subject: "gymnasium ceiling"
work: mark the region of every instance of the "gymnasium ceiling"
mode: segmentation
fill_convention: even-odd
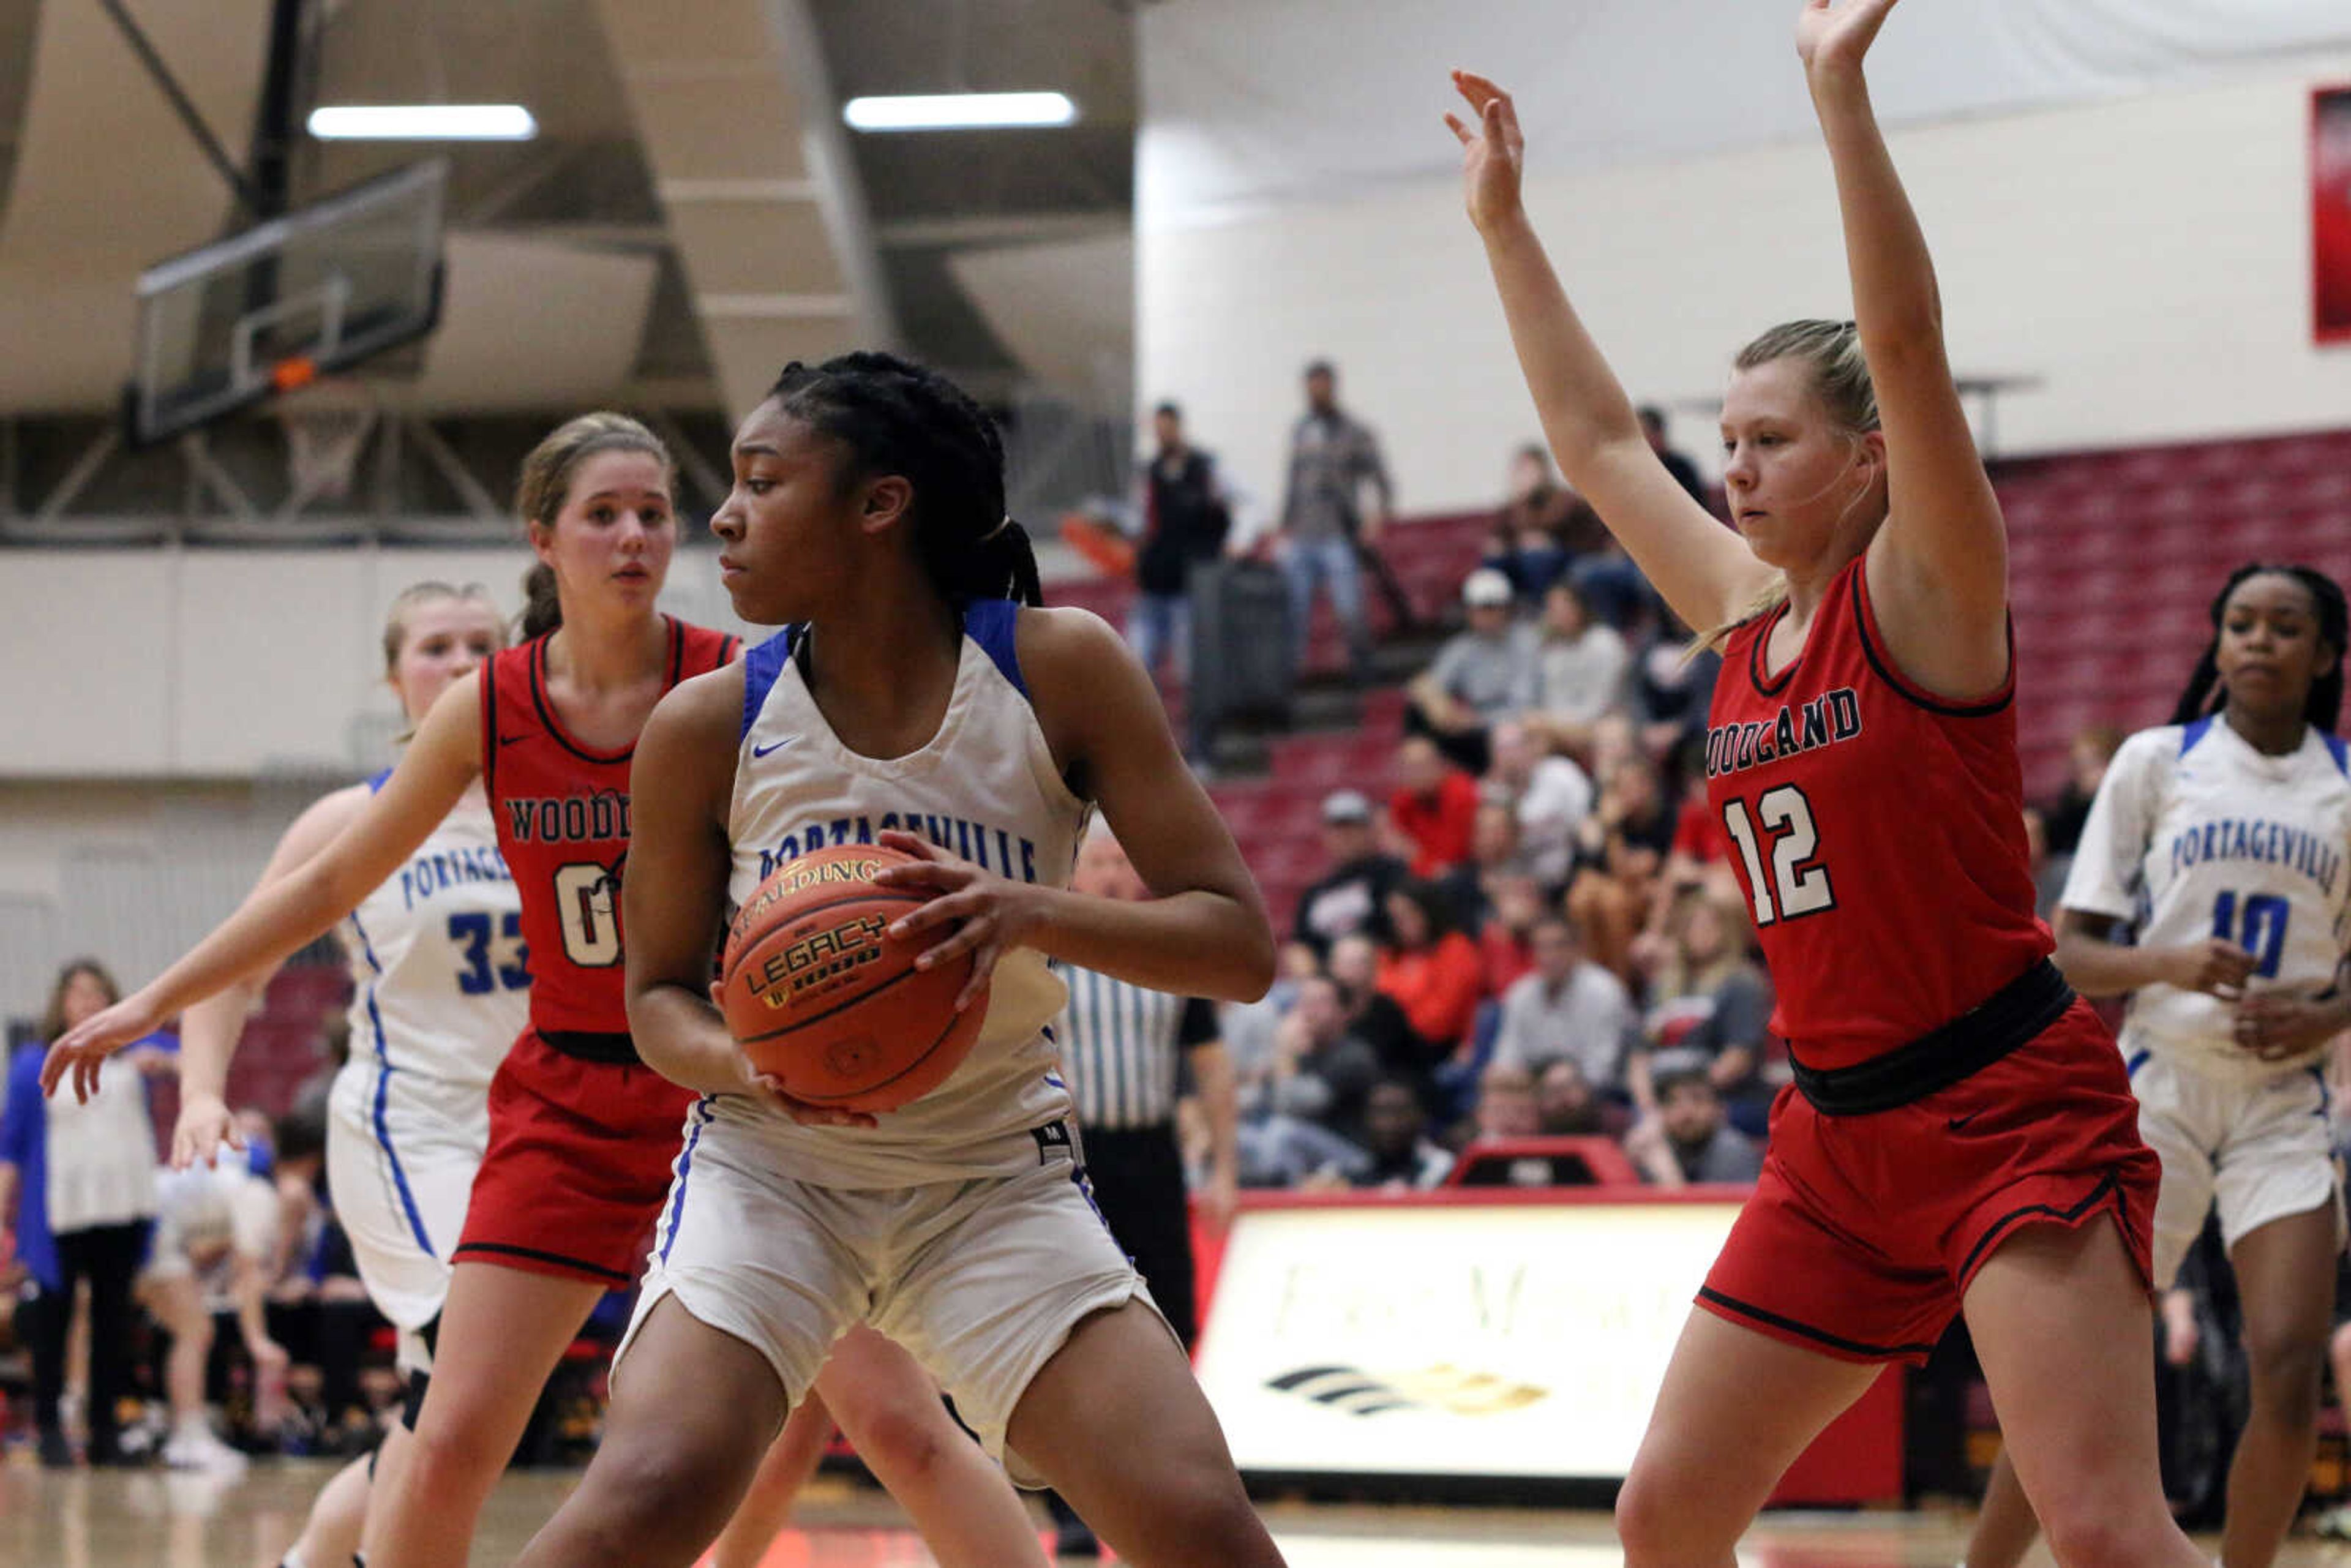
[[[622,393],[677,409],[737,407],[783,358],[892,340],[1000,394],[1018,382],[1067,382],[1124,356],[1126,323],[1073,305],[1092,341],[1062,342],[1019,297],[1036,276],[1067,277],[1072,246],[1123,267],[1131,223],[1136,99],[1130,0],[316,0],[305,102],[521,101],[541,124],[534,142],[449,146],[452,293],[443,331],[423,350],[381,369],[397,395],[437,414],[561,404],[618,368]],[[0,412],[79,412],[110,405],[129,361],[129,299],[141,267],[237,226],[230,199],[93,0],[0,0]],[[125,0],[225,143],[246,149],[266,43],[268,0]],[[1061,89],[1080,103],[1081,122],[1065,130],[859,136],[840,128],[838,106],[851,95],[967,89]],[[298,204],[410,160],[416,150],[302,139],[293,163]],[[1124,272],[1093,290],[1120,317],[1131,285]]]

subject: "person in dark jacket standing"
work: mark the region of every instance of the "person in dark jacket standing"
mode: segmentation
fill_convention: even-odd
[[[1137,481],[1141,528],[1136,556],[1138,597],[1126,629],[1126,638],[1147,671],[1157,676],[1164,658],[1178,681],[1188,680],[1191,664],[1192,572],[1220,559],[1232,523],[1235,500],[1212,454],[1187,444],[1180,406],[1170,402],[1159,404],[1154,413],[1155,455],[1141,469]]]

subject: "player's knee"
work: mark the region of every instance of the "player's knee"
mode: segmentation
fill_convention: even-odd
[[[962,1440],[935,1395],[927,1393],[917,1398],[886,1396],[852,1401],[834,1400],[833,1416],[862,1458],[896,1475],[909,1478],[928,1470],[941,1460],[946,1442]]]
[[[2264,1406],[2307,1419],[2315,1414],[2328,1349],[2325,1336],[2296,1333],[2264,1333],[2256,1332],[2247,1335],[2248,1367],[2255,1396]]]
[[[1618,1494],[1614,1511],[1614,1524],[1629,1568],[1691,1561],[1692,1541],[1688,1531],[1692,1519],[1687,1499],[1658,1468],[1636,1463]]]
[[[454,1402],[421,1411],[410,1433],[410,1468],[421,1495],[434,1495],[443,1487],[470,1487],[485,1490],[503,1469],[508,1454],[499,1451],[494,1437],[501,1425],[490,1410],[472,1411]]]
[[[2053,1556],[2069,1568],[2139,1568],[2162,1557],[2165,1536],[2173,1530],[2168,1513],[2143,1506],[2134,1489],[2067,1488],[2051,1505],[2039,1507],[2042,1524]]]
[[[604,1472],[599,1479],[598,1488],[613,1504],[650,1518],[664,1518],[675,1514],[710,1489],[710,1444],[698,1442],[691,1431],[664,1431],[643,1433],[600,1450],[596,1466]]]

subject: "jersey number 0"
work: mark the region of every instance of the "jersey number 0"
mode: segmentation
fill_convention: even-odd
[[[565,864],[556,871],[553,883],[566,956],[575,965],[586,968],[610,967],[622,957],[622,941],[612,872],[601,864],[588,862]]]
[[[1800,788],[1789,783],[1766,791],[1756,802],[1754,819],[1750,821],[1745,801],[1734,799],[1724,805],[1724,823],[1742,859],[1752,897],[1755,924],[1760,927],[1834,907],[1834,898],[1827,868],[1819,863],[1817,832],[1809,801]],[[1763,860],[1767,851],[1771,867],[1768,882]]]

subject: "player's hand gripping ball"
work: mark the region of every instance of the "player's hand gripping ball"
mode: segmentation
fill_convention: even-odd
[[[972,976],[972,955],[923,969],[914,961],[935,939],[935,934],[891,936],[890,925],[927,901],[922,894],[875,886],[871,879],[884,866],[916,863],[914,856],[880,846],[838,846],[814,852],[778,867],[745,902],[730,926],[723,960],[719,1007],[756,1071],[773,1079],[786,1095],[810,1106],[873,1113],[897,1109],[945,1082],[969,1051],[987,1012],[984,995],[961,1011],[953,1004]]]

